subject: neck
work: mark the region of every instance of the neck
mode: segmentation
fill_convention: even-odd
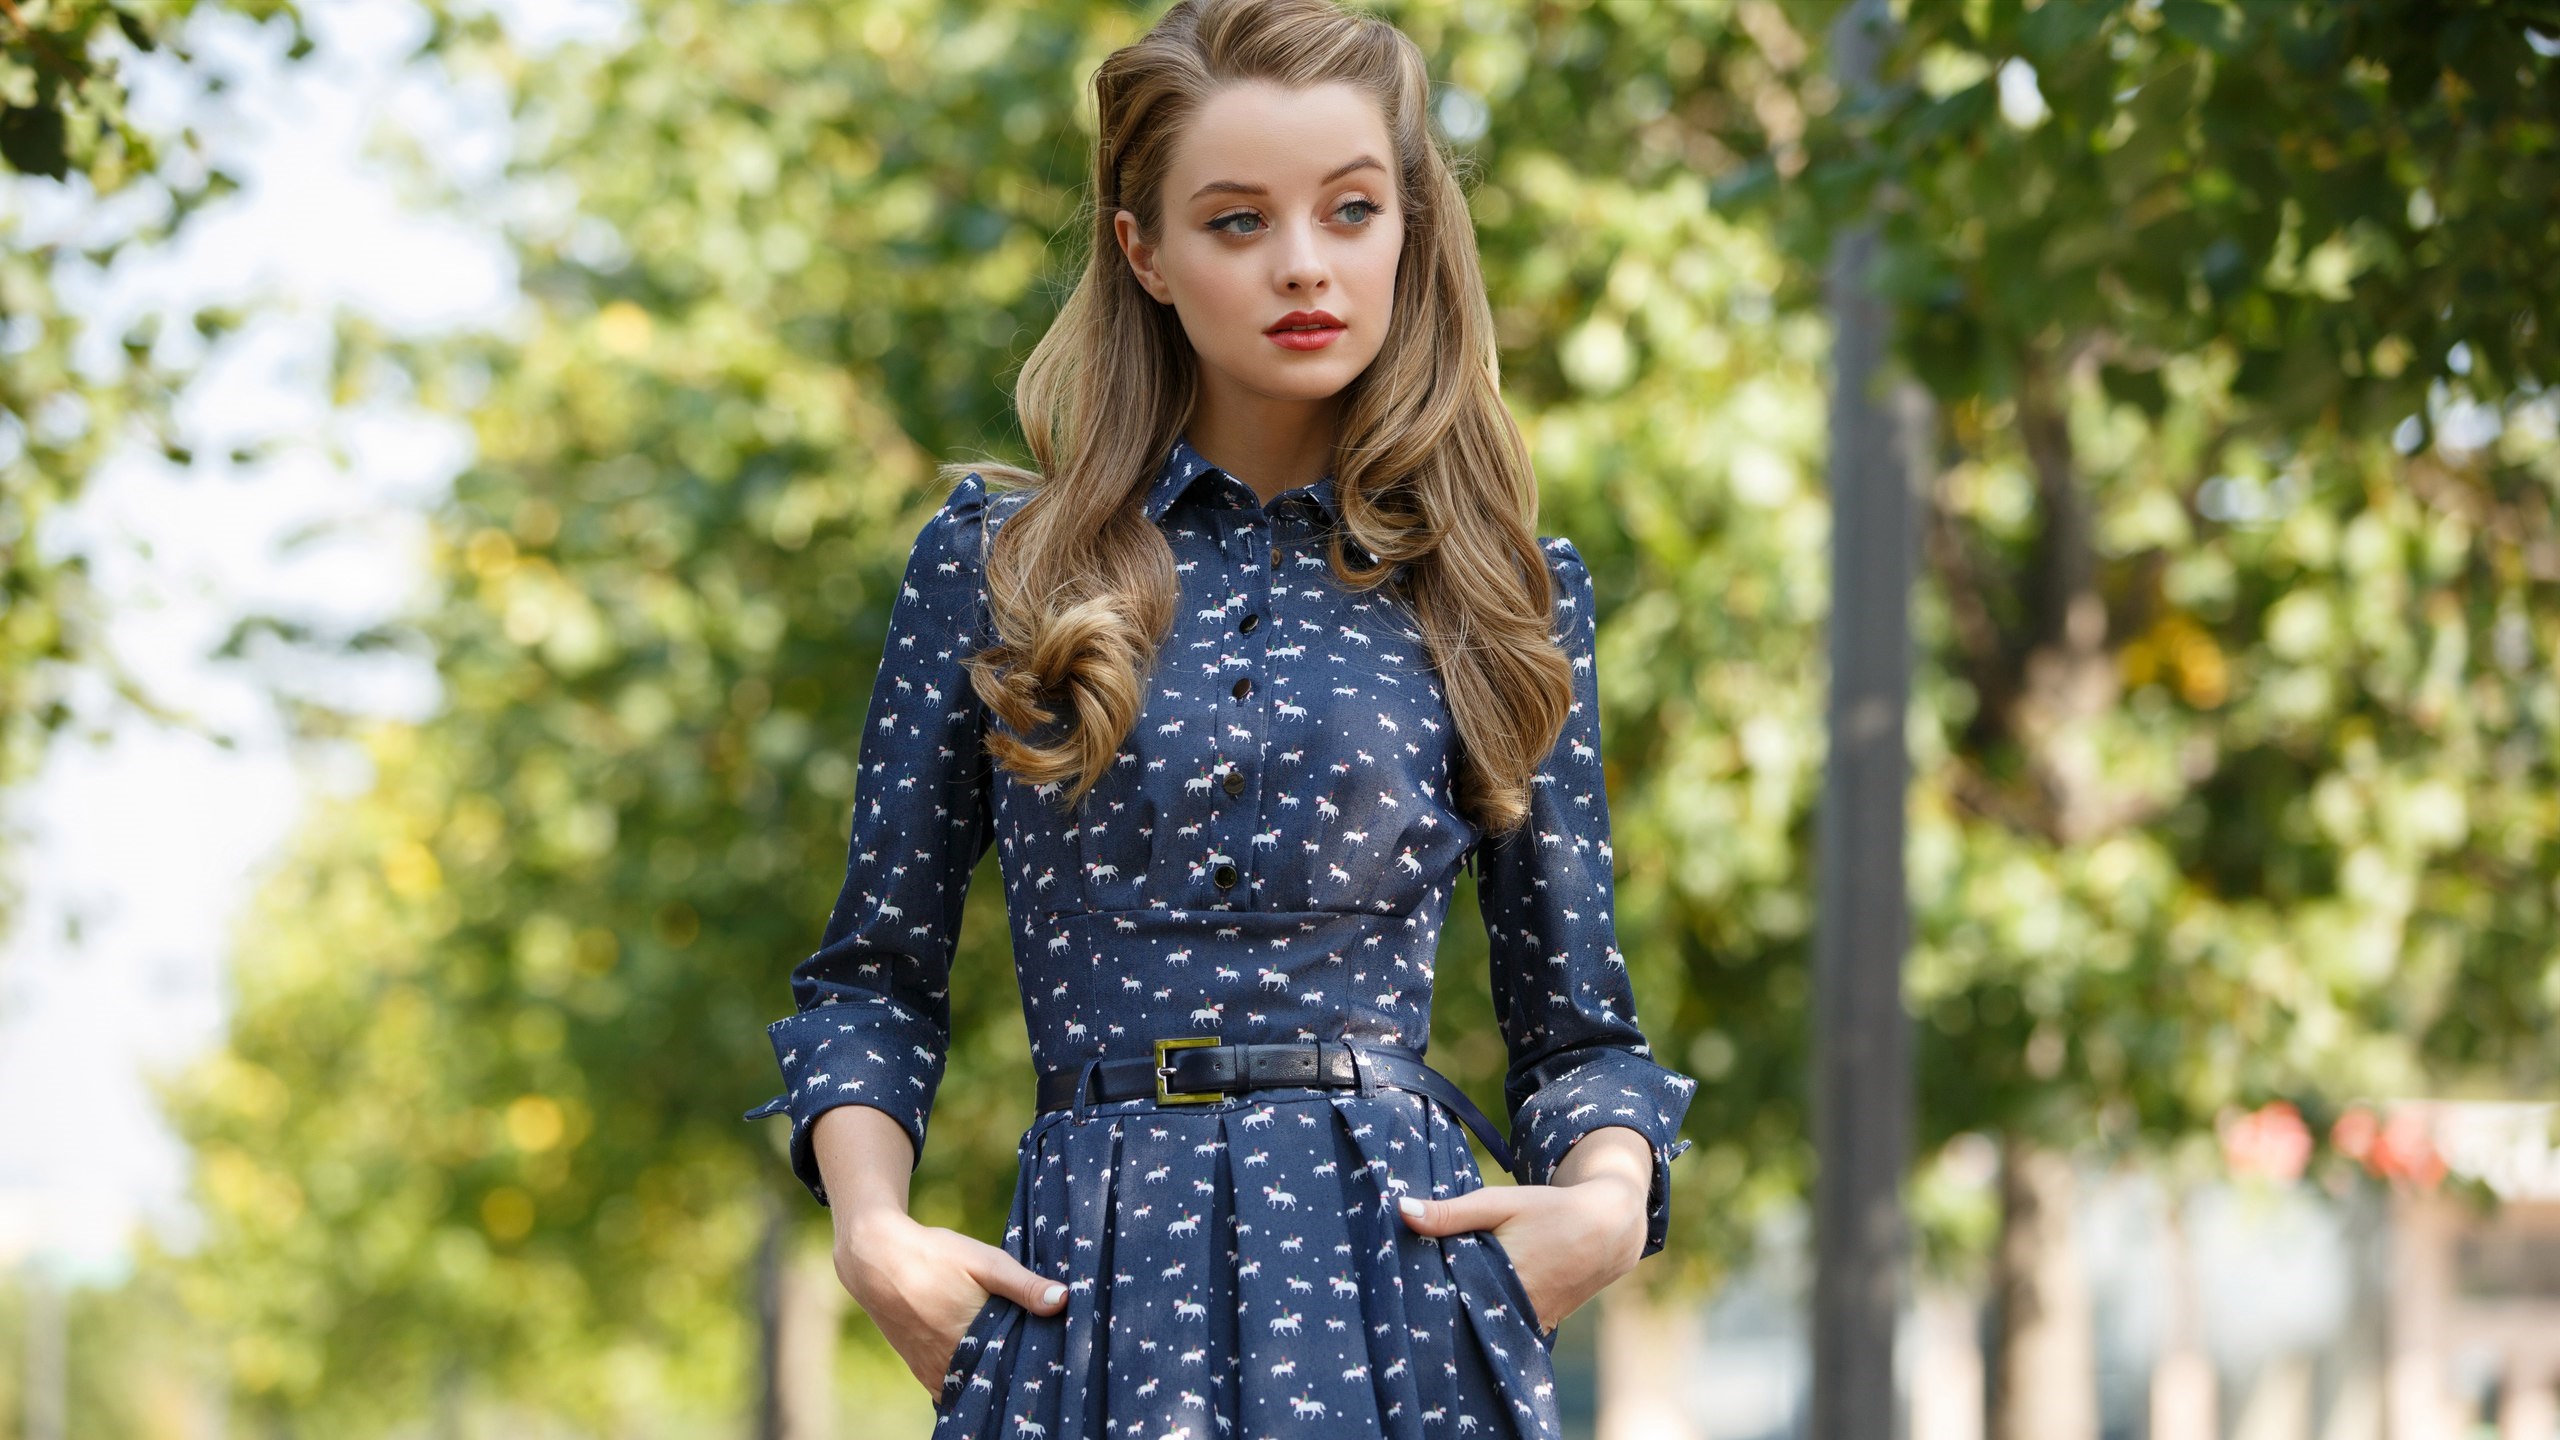
[[[1184,432],[1201,457],[1248,485],[1266,505],[1281,493],[1318,481],[1328,470],[1336,431],[1339,396],[1302,400],[1224,393],[1231,390],[1205,375],[1202,392]]]

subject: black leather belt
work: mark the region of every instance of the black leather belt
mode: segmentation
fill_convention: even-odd
[[[1379,1086],[1410,1090],[1441,1101],[1470,1128],[1505,1172],[1517,1175],[1512,1150],[1495,1126],[1455,1083],[1427,1065],[1419,1053],[1403,1046],[1333,1041],[1270,1043],[1226,1043],[1214,1037],[1177,1037],[1154,1041],[1154,1055],[1095,1061],[1042,1074],[1038,1082],[1037,1107],[1044,1112],[1150,1097],[1161,1105],[1213,1102],[1256,1089],[1279,1087],[1360,1088],[1366,1093]]]

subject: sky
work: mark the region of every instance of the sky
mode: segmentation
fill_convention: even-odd
[[[291,614],[335,631],[385,619],[421,597],[423,517],[471,455],[460,424],[393,404],[332,413],[325,386],[332,312],[354,311],[402,335],[510,327],[520,301],[496,206],[418,210],[368,144],[386,126],[429,137],[445,178],[469,193],[488,193],[500,178],[512,136],[502,98],[405,60],[427,29],[410,0],[304,0],[317,51],[298,64],[283,61],[287,29],[200,10],[187,31],[194,63],[233,77],[212,104],[175,82],[168,51],[124,58],[136,121],[161,134],[192,124],[242,189],[193,218],[175,244],[65,283],[64,296],[103,348],[145,312],[220,303],[253,307],[257,318],[207,352],[177,411],[182,439],[210,458],[248,441],[283,440],[263,460],[179,468],[139,446],[108,463],[39,544],[89,553],[115,652],[154,696],[194,718],[178,728],[107,704],[99,686],[75,696],[84,724],[3,808],[26,898],[15,931],[0,942],[0,1268],[36,1263],[72,1282],[111,1282],[126,1269],[137,1225],[186,1244],[185,1153],[161,1119],[148,1080],[200,1056],[220,1039],[230,927],[311,798],[369,782],[360,755],[289,755],[269,685],[375,713],[421,716],[436,703],[433,672],[416,659],[285,666],[276,655],[229,662],[207,658],[241,614]],[[132,221],[131,202],[99,204],[83,186],[5,176],[0,203],[24,243],[96,235]],[[511,0],[494,8],[526,49],[617,34],[623,11],[601,0]]]

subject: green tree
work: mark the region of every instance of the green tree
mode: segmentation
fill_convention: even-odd
[[[2004,1137],[2011,1238],[1994,1251],[2003,1320],[1995,1434],[2067,1436],[2094,1424],[2085,1314],[2038,1300],[2070,1285],[2067,1229],[2032,1222],[2069,1205],[2068,1172],[2047,1150],[2156,1154],[2207,1133],[2225,1110],[2288,1095],[2317,1115],[2351,1094],[2469,1083],[2547,1089],[2560,984],[2553,664],[2560,637],[2550,302],[2560,229],[2550,210],[2560,9],[2544,4],[1973,3],[1910,6],[1881,102],[1790,133],[1740,117],[1720,197],[1770,215],[1796,257],[1786,305],[1808,303],[1831,231],[1874,212],[1884,227],[1876,280],[1897,307],[1902,358],[1943,405],[1942,462],[1932,498],[1911,864],[1918,928],[1908,995],[1923,1020],[1924,1144],[1975,1128]],[[1804,70],[1808,110],[1828,83]]]
[[[123,64],[134,53],[170,48],[181,78],[209,94],[221,84],[181,49],[184,22],[199,9],[228,11],[295,26],[295,58],[308,49],[288,0],[157,0],[150,4],[81,0],[0,0],[0,274],[0,559],[0,792],[35,774],[52,739],[75,719],[68,699],[76,674],[100,676],[119,699],[161,719],[181,721],[139,688],[103,645],[104,618],[86,584],[86,556],[48,552],[42,542],[47,521],[76,502],[91,474],[122,445],[154,444],[175,464],[194,459],[172,430],[169,405],[190,369],[155,315],[119,338],[104,366],[80,355],[89,326],[61,300],[64,278],[103,270],[122,253],[166,244],[195,211],[235,189],[233,178],[209,164],[193,132],[161,137],[138,127],[126,112]],[[43,189],[98,202],[137,191],[159,197],[157,212],[127,208],[76,236],[30,234],[29,203]],[[220,335],[240,317],[210,309],[182,319],[205,340]],[[0,864],[0,932],[9,928],[15,890]]]
[[[205,342],[216,341],[241,318],[221,309],[154,315],[100,347],[95,322],[64,297],[121,259],[168,245],[199,210],[234,190],[233,178],[211,164],[196,133],[155,134],[127,114],[127,66],[138,53],[163,52],[165,77],[190,90],[181,103],[207,109],[226,81],[186,49],[186,24],[198,13],[231,13],[291,27],[293,59],[308,51],[289,0],[170,0],[117,4],[100,0],[0,0],[0,795],[38,773],[54,741],[79,719],[72,698],[84,680],[122,704],[169,724],[194,724],[145,691],[106,644],[107,614],[88,584],[88,556],[48,531],[104,464],[125,446],[153,446],[174,465],[195,460],[173,429],[171,407]],[[167,1276],[151,1275],[114,1290],[81,1289],[59,1306],[14,1306],[0,1324],[8,1355],[33,1354],[21,1331],[29,1322],[62,1327],[51,1341],[65,1354],[66,1422],[74,1434],[136,1433],[153,1410],[166,1415],[201,1403],[190,1390],[207,1369],[171,1316]],[[17,896],[14,835],[0,837],[0,934],[14,926]],[[21,1413],[21,1370],[0,1365],[0,1414]],[[154,1357],[150,1381],[136,1385],[127,1368],[138,1353]]]

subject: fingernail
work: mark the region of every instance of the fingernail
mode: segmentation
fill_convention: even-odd
[[[1045,1288],[1042,1294],[1042,1304],[1055,1304],[1060,1302],[1066,1294],[1066,1287],[1061,1284],[1053,1284]]]
[[[1420,1219],[1424,1212],[1423,1202],[1410,1197],[1402,1197],[1399,1201],[1399,1208],[1406,1217]]]

